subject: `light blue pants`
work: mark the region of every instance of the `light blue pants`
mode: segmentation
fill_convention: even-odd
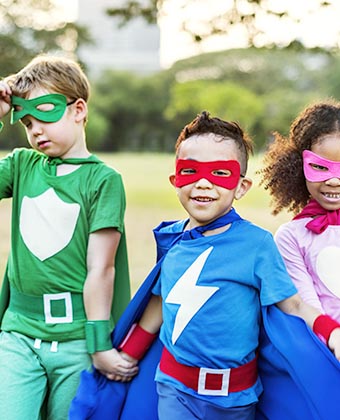
[[[1,332],[0,337],[0,419],[7,420],[36,420],[44,418],[52,420],[67,420],[69,407],[78,387],[81,371],[91,366],[91,359],[87,352],[85,340],[74,340],[66,342],[59,342],[56,347],[50,342],[37,343],[35,340],[18,333]],[[44,404],[44,415],[41,414],[41,409]]]
[[[240,407],[223,408],[180,391],[171,386],[161,383],[157,383],[157,392],[159,397],[158,406],[158,414],[159,420],[167,420],[169,419],[176,420],[254,420],[255,416],[256,404]]]

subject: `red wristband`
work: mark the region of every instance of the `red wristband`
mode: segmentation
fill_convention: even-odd
[[[119,349],[123,351],[132,357],[138,360],[142,359],[142,358],[157,336],[157,334],[150,333],[144,329],[138,324],[133,324],[130,330],[125,338],[121,344],[120,343]]]
[[[318,335],[323,337],[326,341],[327,345],[330,336],[333,330],[337,328],[340,328],[340,324],[329,316],[327,315],[319,315],[315,320],[313,324],[313,332]]]

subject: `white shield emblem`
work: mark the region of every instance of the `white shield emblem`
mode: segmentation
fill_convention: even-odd
[[[66,203],[60,199],[52,187],[39,196],[32,198],[25,196],[22,201],[20,217],[20,232],[24,242],[28,249],[38,258],[42,261],[54,255],[66,247],[72,238],[75,228],[80,210],[80,205],[76,203]]]
[[[316,269],[317,273],[322,281],[325,285],[335,296],[340,297],[340,281],[339,270],[340,252],[340,248],[335,246],[328,246],[321,250],[317,257],[316,264]]]

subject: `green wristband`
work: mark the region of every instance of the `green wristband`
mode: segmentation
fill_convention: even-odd
[[[109,320],[97,320],[95,321],[87,321],[85,325],[85,332],[87,349],[89,354],[92,354],[96,352],[112,349],[110,322]]]
[[[0,131],[3,129],[4,123],[0,121]]]

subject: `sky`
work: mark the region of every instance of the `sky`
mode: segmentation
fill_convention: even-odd
[[[71,22],[76,20],[78,13],[78,1],[80,0],[53,0],[54,2],[61,10],[60,14],[67,20],[65,21]]]
[[[160,44],[160,61],[162,67],[169,67],[177,60],[205,52],[224,50],[230,48],[241,48],[246,46],[246,41],[242,28],[236,28],[227,38],[222,36],[214,37],[200,44],[193,43],[190,36],[182,31],[180,27],[181,17],[192,20],[192,24],[201,25],[222,10],[226,10],[232,0],[191,0],[188,7],[181,11],[180,6],[184,0],[170,0],[165,11],[167,16],[160,18],[161,37]],[[286,7],[294,18],[303,18],[303,22],[296,26],[291,22],[282,20],[278,22],[264,16],[260,16],[258,22],[261,27],[265,29],[269,39],[286,44],[293,38],[301,40],[308,47],[318,46],[325,47],[333,45],[339,31],[340,9],[340,0],[329,0],[332,4],[332,8],[318,9],[319,0],[266,0],[270,5],[279,11]],[[56,4],[61,6],[69,20],[76,20],[79,0],[54,0]],[[259,44],[266,39],[260,39]]]
[[[319,9],[319,2],[315,0],[266,0],[278,12],[287,7],[293,18],[303,18],[302,23],[297,25],[285,20],[277,21],[264,16],[258,17],[258,24],[265,29],[269,39],[273,40],[277,43],[288,44],[293,37],[302,41],[308,47],[320,46],[325,47],[333,45],[339,31],[340,9],[340,0],[329,0],[332,4],[331,8]],[[230,48],[241,48],[246,46],[246,40],[242,28],[236,28],[228,37],[218,36],[211,38],[200,45],[194,44],[188,34],[182,33],[180,29],[180,19],[178,19],[178,6],[184,0],[171,0],[167,11],[169,15],[161,20],[161,62],[167,66],[179,59],[205,52],[223,50]],[[206,22],[214,15],[218,14],[220,10],[226,10],[232,0],[208,0],[193,0],[185,12],[188,17],[194,17],[197,23],[201,21]]]

